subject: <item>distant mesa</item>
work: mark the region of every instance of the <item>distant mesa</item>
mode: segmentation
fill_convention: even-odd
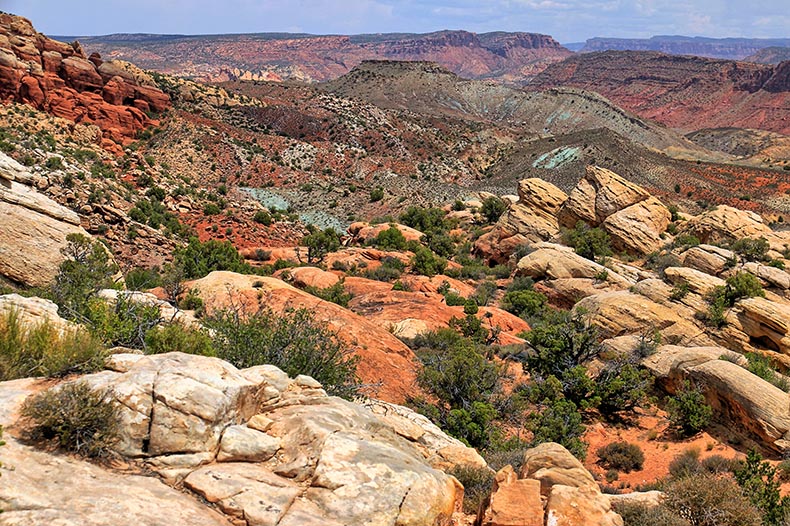
[[[629,51],[656,51],[676,55],[692,55],[704,57],[741,60],[759,52],[764,48],[779,46],[783,47],[790,46],[790,38],[765,39],[753,38],[717,38],[674,36],[655,36],[646,39],[606,38],[597,37],[587,40],[583,46],[573,50],[581,53],[612,50]]]
[[[328,35],[324,36],[274,33],[226,35],[175,36],[169,35],[114,35],[79,38],[88,51],[129,61],[145,68],[204,81],[255,80],[291,80],[307,82],[321,82],[341,77],[364,60],[432,61],[465,78],[492,79],[506,83],[521,84],[541,71],[548,65],[570,56],[572,52],[562,46],[550,36],[541,34],[497,32],[479,34],[465,31],[441,31],[425,34]]]
[[[529,84],[529,90],[541,90],[561,86],[593,90],[622,107],[647,119],[652,119],[670,127],[688,131],[704,128],[735,127],[760,129],[786,134],[790,134],[790,62],[784,62],[775,66],[700,57],[670,55],[652,51],[605,51],[601,52],[577,54],[559,63],[550,65]]]

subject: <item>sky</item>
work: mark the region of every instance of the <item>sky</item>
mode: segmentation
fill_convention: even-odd
[[[376,0],[25,0],[0,0],[0,9],[30,18],[38,30],[46,34],[76,36],[123,33],[198,34],[269,32],[300,32],[318,34],[347,34],[393,32],[427,32],[445,29],[463,29],[476,32],[499,31],[522,31],[549,34],[564,43],[583,41],[594,36],[640,38],[656,35],[678,35],[720,37],[790,37],[790,5],[788,0],[679,0]]]

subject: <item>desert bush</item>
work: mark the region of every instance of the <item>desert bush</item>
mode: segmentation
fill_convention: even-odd
[[[198,327],[186,326],[180,323],[175,322],[161,325],[154,329],[148,331],[145,336],[145,353],[150,354],[157,354],[171,352],[177,352],[214,357],[215,353],[211,336],[203,329]]]
[[[399,216],[399,222],[410,227],[420,231],[428,237],[435,233],[445,231],[449,228],[445,221],[445,213],[442,209],[436,208],[424,208],[416,206],[410,206],[406,211]]]
[[[725,286],[717,286],[708,294],[707,299],[709,306],[706,316],[707,324],[717,327],[721,327],[726,323],[725,316],[726,309],[734,306],[737,301],[742,298],[757,297],[764,297],[765,295],[758,278],[747,272],[739,272],[725,279]]]
[[[250,273],[251,269],[231,243],[227,241],[210,240],[202,243],[197,237],[191,237],[186,247],[175,250],[175,265],[182,271],[184,279],[199,279],[214,271],[229,271],[241,273]]]
[[[762,524],[766,526],[784,526],[786,517],[790,516],[790,497],[781,497],[779,480],[776,475],[776,469],[770,464],[762,459],[761,455],[756,450],[751,449],[742,465],[734,473],[735,479],[748,501],[759,510],[762,516]]]
[[[56,440],[60,448],[89,457],[100,457],[108,455],[118,439],[119,413],[113,402],[106,400],[106,393],[94,391],[84,382],[74,382],[53,388],[32,396],[26,400],[21,409],[21,415],[31,421],[31,436],[35,439]]]
[[[685,518],[691,526],[759,526],[763,524],[759,511],[751,504],[738,487],[731,479],[709,475],[693,475],[670,482],[665,489],[665,500],[663,506],[679,516]]]
[[[739,239],[732,244],[731,249],[742,258],[747,261],[768,261],[768,256],[767,255],[770,248],[767,238],[761,237],[757,239],[749,238],[743,238]]]
[[[565,372],[581,364],[598,355],[601,349],[596,328],[586,319],[585,313],[577,310],[571,313],[551,311],[543,320],[536,324],[526,336],[533,350],[527,358],[524,367],[526,372],[546,377],[554,375],[561,380]]]
[[[158,287],[162,285],[162,280],[157,268],[152,269],[140,267],[136,267],[131,269],[125,274],[124,279],[128,290],[141,291]]]
[[[338,233],[332,228],[328,228],[322,231],[320,230],[315,230],[310,234],[306,236],[302,239],[302,245],[307,247],[308,251],[308,263],[320,263],[329,252],[336,251],[340,246],[340,238]]]
[[[603,258],[612,254],[609,236],[602,228],[591,228],[585,223],[579,220],[573,230],[567,230],[563,232],[563,243],[574,248],[576,253],[583,257],[592,260]]]
[[[83,328],[79,327],[63,330],[46,321],[28,326],[22,323],[17,312],[12,309],[0,316],[0,381],[35,376],[62,376],[66,374],[91,372],[100,369],[106,356],[106,350],[100,341]]]
[[[702,473],[703,469],[700,459],[700,451],[696,448],[690,448],[685,450],[674,458],[669,465],[669,471],[671,478],[678,479]]]
[[[145,348],[145,337],[147,332],[162,321],[159,307],[136,302],[120,294],[114,302],[109,302],[95,298],[88,304],[87,317],[90,321],[90,332],[110,347],[119,346],[141,349]]]
[[[451,306],[464,306],[468,300],[460,295],[453,292],[448,291],[445,295],[445,301],[446,305]]]
[[[480,211],[485,220],[489,225],[497,222],[507,208],[506,204],[498,197],[491,196],[483,200]]]
[[[394,250],[401,251],[406,250],[407,244],[407,240],[401,231],[396,226],[391,226],[387,229],[382,231],[372,240],[371,244],[383,250]]]
[[[755,353],[745,353],[748,363],[748,370],[754,374],[786,392],[790,389],[790,385],[786,378],[779,374],[772,365],[770,359],[763,355]]]
[[[671,245],[672,248],[675,249],[687,250],[687,249],[700,244],[700,240],[696,236],[688,234],[682,234],[677,236],[676,236]]]
[[[463,505],[463,509],[466,514],[476,514],[482,502],[490,495],[495,474],[490,468],[484,467],[476,467],[459,465],[452,468],[448,473],[456,478],[464,486]]]
[[[630,363],[624,356],[619,356],[609,361],[595,379],[595,396],[592,401],[597,403],[598,409],[604,418],[612,419],[632,410],[645,400],[653,381],[653,376],[646,370],[641,368],[637,365]]]
[[[488,279],[479,284],[470,298],[472,300],[479,306],[486,306],[490,303],[497,291],[497,285],[495,281]]]
[[[681,435],[688,436],[695,434],[709,425],[713,416],[713,411],[710,405],[706,402],[705,397],[699,387],[691,385],[687,380],[674,396],[669,397],[667,404],[670,423]]]
[[[596,452],[602,465],[607,468],[628,473],[641,470],[644,464],[645,457],[641,448],[636,444],[620,441],[611,443],[599,448]]]
[[[319,288],[312,286],[307,286],[304,290],[309,293],[326,301],[334,303],[343,307],[348,307],[349,302],[353,296],[345,291],[343,278],[339,281],[330,287],[323,288]]]
[[[383,259],[380,266],[372,270],[365,271],[364,275],[367,279],[371,279],[379,281],[389,282],[399,279],[405,268],[405,264],[399,259],[387,256]]]
[[[574,403],[563,398],[559,398],[553,401],[547,401],[535,412],[529,415],[527,427],[532,432],[534,445],[546,442],[556,442],[562,445],[577,458],[583,460],[586,455],[586,444],[580,439],[585,430],[580,413]]]
[[[255,314],[245,317],[234,311],[220,311],[205,320],[205,325],[214,331],[214,345],[216,356],[231,363],[240,369],[263,364],[275,365],[291,376],[302,374],[310,376],[320,382],[329,393],[349,398],[357,392],[359,384],[356,374],[357,359],[337,340],[337,335],[324,324],[315,320],[313,314],[306,309],[290,310],[279,316],[267,309],[263,309]]]
[[[115,287],[113,276],[118,272],[118,267],[111,261],[109,251],[98,241],[93,240],[81,234],[73,233],[66,236],[67,244],[62,253],[66,258],[61,264],[51,289],[53,299],[59,306],[61,315],[72,320],[76,319],[83,320],[87,310],[88,303],[96,294],[99,290]]]
[[[446,259],[436,255],[429,249],[425,247],[418,247],[410,263],[413,272],[430,277],[443,273],[447,265]]]
[[[258,210],[254,215],[253,220],[257,223],[261,224],[265,226],[269,226],[274,222],[271,215],[268,211],[262,210]]]
[[[505,293],[500,303],[501,308],[517,316],[524,318],[532,318],[538,315],[546,309],[547,299],[543,294],[533,290],[513,290]]]
[[[370,202],[374,202],[381,201],[384,197],[385,193],[383,187],[377,187],[370,190],[369,198]]]
[[[691,526],[690,523],[678,514],[664,506],[650,507],[640,503],[624,501],[616,504],[613,509],[623,518],[623,526]]]

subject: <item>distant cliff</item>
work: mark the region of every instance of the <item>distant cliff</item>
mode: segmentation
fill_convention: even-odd
[[[648,39],[600,38],[588,39],[580,52],[591,52],[612,50],[655,51],[677,55],[692,55],[704,57],[740,60],[759,51],[764,48],[772,46],[790,46],[790,38],[780,39],[732,38],[716,38],[673,36],[654,36]]]
[[[548,65],[573,54],[548,35],[498,32],[479,34],[463,31],[442,31],[428,34],[388,34],[341,36],[322,36],[275,34],[183,36],[149,35],[112,35],[100,37],[78,37],[86,49],[107,56],[131,61],[145,68],[207,81],[246,80],[296,80],[314,82],[329,80],[343,75],[364,60],[434,61],[464,78],[493,79],[507,83],[520,84],[533,77]]]

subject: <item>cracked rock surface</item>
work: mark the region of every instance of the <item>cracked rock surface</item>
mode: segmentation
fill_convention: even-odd
[[[259,366],[241,371],[219,359],[173,353],[151,356],[120,354],[110,357],[107,370],[80,378],[96,389],[108,389],[108,396],[120,404],[123,434],[117,448],[123,456],[134,458],[159,476],[144,477],[116,472],[73,458],[36,451],[17,442],[15,426],[9,427],[9,445],[3,448],[3,462],[14,466],[0,485],[1,524],[81,524],[100,525],[179,524],[202,525],[245,524],[250,526],[327,525],[411,525],[447,523],[461,501],[463,491],[459,483],[440,469],[459,464],[485,466],[480,456],[406,408],[376,401],[359,404],[328,396],[318,383],[307,377],[290,378],[274,366]],[[23,399],[48,386],[31,379],[0,383],[0,422],[13,423]],[[85,506],[94,501],[103,509],[90,510]]]

